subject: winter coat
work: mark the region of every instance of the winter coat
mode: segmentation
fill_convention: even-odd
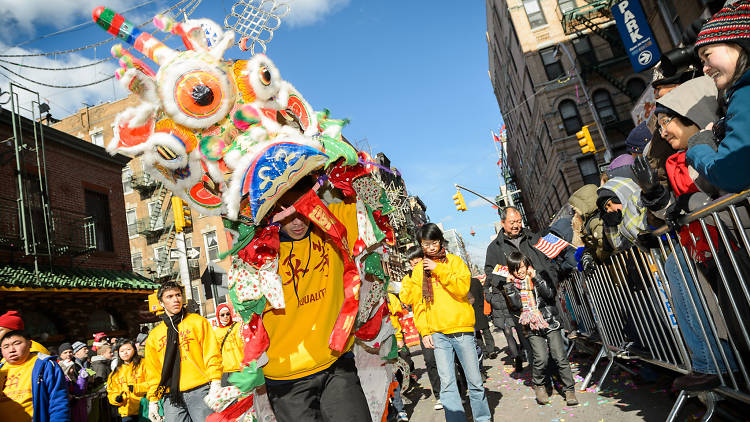
[[[487,318],[484,314],[484,296],[482,283],[476,278],[472,277],[470,283],[469,295],[472,297],[472,306],[474,310],[475,318],[475,331],[489,329],[489,323]]]
[[[215,336],[219,346],[222,357],[223,372],[226,373],[238,372],[241,368],[241,364],[244,358],[244,347],[241,333],[242,329],[241,324],[231,320],[228,325],[222,325],[219,315],[224,308],[231,310],[228,304],[219,304],[216,309],[216,315],[218,327],[215,330]]]
[[[32,383],[33,422],[70,422],[70,404],[67,396],[65,376],[59,366],[58,366],[54,357],[38,352],[33,366],[31,379]],[[4,365],[4,361],[0,366],[0,368]]]
[[[95,373],[91,382],[92,388],[95,389],[105,384],[108,378],[111,371],[111,360],[106,359],[102,356],[93,356],[91,363],[91,368]]]
[[[686,162],[693,167],[711,183],[720,188],[730,192],[740,192],[750,186],[750,167],[746,164],[750,162],[750,112],[746,109],[750,103],[750,71],[747,71],[729,90],[727,94],[728,109],[724,120],[725,126],[724,136],[719,141],[717,150],[711,149],[710,142],[714,137],[714,132],[705,130],[696,134],[690,139],[688,151],[686,155]]]
[[[598,186],[591,184],[582,187],[573,193],[568,201],[574,212],[571,222],[571,227],[573,231],[573,235],[571,243],[575,246],[584,246],[601,261],[607,258],[611,252],[611,248],[609,248],[604,239],[603,224],[596,203]]]
[[[537,306],[544,319],[552,326],[554,326],[558,312],[555,302],[556,290],[553,284],[538,275],[532,279]],[[520,291],[514,284],[508,283],[506,290],[509,299],[509,303],[513,312],[521,312],[522,306]],[[522,326],[525,335],[528,336],[532,330],[526,325]]]
[[[607,189],[611,191],[616,195],[623,207],[622,212],[623,218],[619,225],[615,227],[604,226],[604,233],[614,250],[619,251],[626,249],[631,245],[637,245],[638,235],[646,231],[647,227],[646,222],[646,209],[641,202],[641,188],[633,181],[626,178],[615,177],[606,182],[599,190]]]
[[[504,286],[507,282],[506,275],[498,274],[498,266],[503,266],[507,267],[507,256],[514,251],[519,251],[531,260],[532,265],[541,276],[548,280],[557,281],[557,269],[554,263],[537,249],[533,247],[538,241],[540,236],[524,227],[519,235],[521,239],[518,247],[501,231],[493,241],[489,245],[487,249],[485,264],[486,284],[490,284],[492,288],[492,296],[489,301],[493,309],[493,314],[496,308],[495,304],[501,300],[506,300],[504,290]],[[510,312],[517,318],[519,312]]]

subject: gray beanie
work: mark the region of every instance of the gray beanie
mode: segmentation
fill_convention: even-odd
[[[73,348],[70,343],[66,342],[60,345],[58,349],[58,353],[61,353],[67,350],[73,350]]]
[[[81,349],[87,345],[79,341],[77,341],[72,344],[72,349],[74,353],[76,353]]]

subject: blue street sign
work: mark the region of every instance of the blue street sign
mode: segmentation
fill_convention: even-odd
[[[640,72],[657,64],[661,57],[661,53],[643,11],[641,4],[639,0],[622,0],[612,6],[611,11],[626,50],[628,53],[632,66],[636,72]]]

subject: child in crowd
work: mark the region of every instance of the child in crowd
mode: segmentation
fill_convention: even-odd
[[[531,346],[533,356],[532,379],[537,402],[542,405],[549,403],[549,397],[544,383],[545,373],[550,353],[557,366],[567,405],[573,406],[578,404],[574,389],[575,385],[569,362],[567,358],[561,331],[561,324],[555,317],[555,287],[539,275],[532,266],[530,260],[520,252],[514,251],[508,255],[507,260],[509,274],[508,279],[508,296],[512,307],[522,312],[519,321]]]
[[[110,374],[107,384],[107,394],[110,404],[116,407],[123,422],[134,422],[139,420],[141,399],[145,396],[147,390],[144,365],[141,365],[141,356],[137,354],[135,345],[131,340],[125,339],[118,344],[116,348],[118,357],[116,369]]]
[[[399,350],[405,347],[404,338],[401,325],[398,318],[404,314],[404,310],[401,302],[397,296],[400,290],[401,283],[395,282],[388,283],[388,292],[387,294],[388,300],[387,304],[391,322],[395,330],[395,336]],[[393,381],[398,382],[398,386],[394,389],[391,402],[397,413],[397,420],[400,422],[409,420],[409,419],[404,407],[404,402],[401,396],[403,381],[399,381],[395,372]]]
[[[741,0],[728,5],[712,17],[703,27],[698,35],[694,48],[703,64],[703,73],[713,79],[719,91],[719,100],[726,105],[725,116],[714,124],[705,125],[705,129],[690,138],[686,158],[687,164],[692,166],[712,184],[729,192],[739,192],[750,186],[750,172],[746,165],[750,160],[750,115],[747,111],[747,105],[750,100],[750,36],[746,30],[750,24],[750,0]],[[711,146],[718,143],[716,150]]]

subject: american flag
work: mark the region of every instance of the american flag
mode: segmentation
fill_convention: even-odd
[[[559,238],[553,234],[550,233],[545,236],[539,239],[539,241],[533,246],[540,251],[549,258],[552,259],[556,257],[565,247],[571,245],[564,240]]]

